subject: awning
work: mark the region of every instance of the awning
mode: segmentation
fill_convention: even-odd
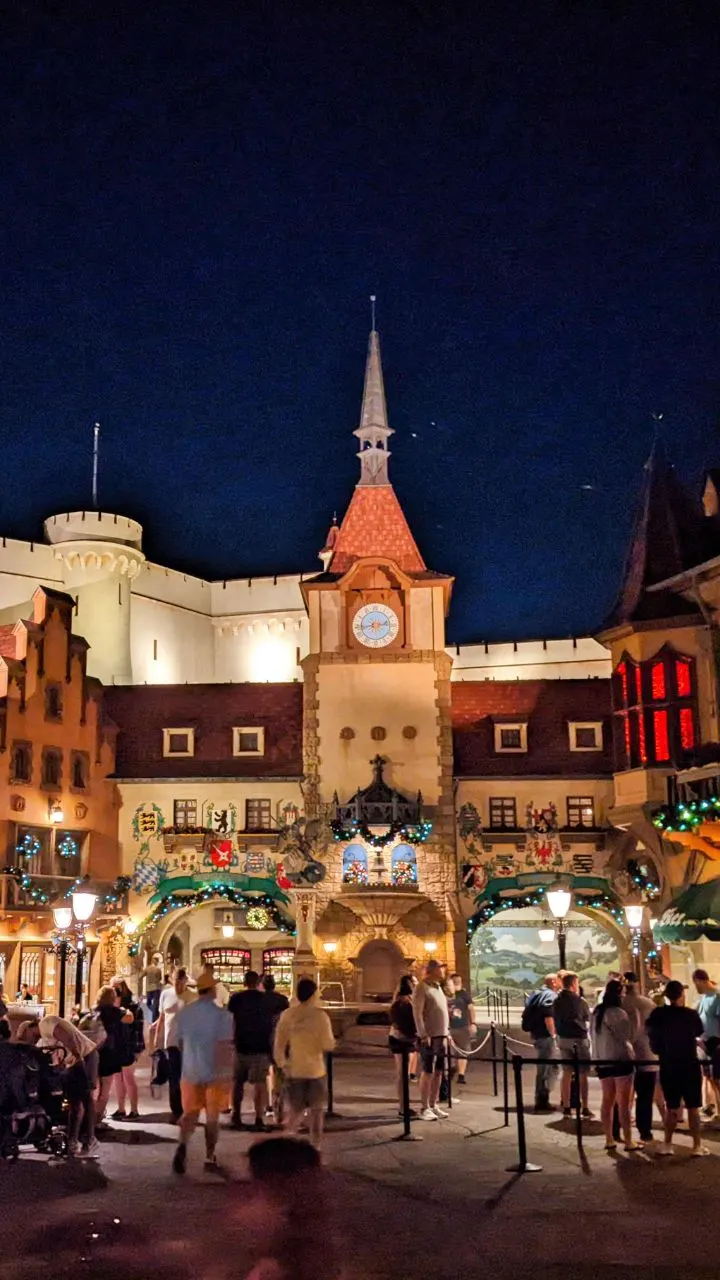
[[[712,941],[720,941],[720,876],[708,882],[698,885],[694,885],[684,890],[662,915],[654,931],[655,939],[663,943],[672,943],[694,941],[704,937]]]

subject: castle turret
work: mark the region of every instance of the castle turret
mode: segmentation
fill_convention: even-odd
[[[64,588],[77,599],[75,627],[89,642],[88,673],[99,678],[106,684],[132,683],[130,631],[132,581],[142,569],[145,558],[141,550],[142,528],[139,523],[121,515],[94,511],[81,511],[50,517],[45,523],[45,531],[57,561],[61,562]]]

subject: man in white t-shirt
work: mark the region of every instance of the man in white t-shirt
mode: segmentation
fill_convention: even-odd
[[[183,1113],[180,1085],[182,1062],[181,1051],[177,1041],[175,1024],[178,1013],[184,1006],[197,998],[196,993],[189,989],[187,974],[183,967],[175,971],[173,985],[163,989],[160,998],[156,1043],[157,1049],[164,1051],[166,1055],[168,1074],[169,1100],[171,1112],[174,1120],[178,1121]]]

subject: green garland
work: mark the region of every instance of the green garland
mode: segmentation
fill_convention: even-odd
[[[40,905],[49,905],[50,897],[23,868],[14,866],[1,869],[3,874],[13,879],[23,891],[29,895],[32,901]],[[130,877],[120,876],[115,881],[109,893],[98,897],[97,902],[99,906],[108,906],[117,904],[130,888]],[[63,895],[61,900],[67,900],[87,882],[88,876],[76,878]]]
[[[714,822],[720,820],[720,797],[714,796],[708,799],[696,800],[663,806],[656,811],[652,819],[653,825],[658,829],[666,832],[696,830],[698,826],[707,821]]]
[[[281,914],[275,900],[267,895],[251,896],[237,891],[225,884],[211,882],[202,889],[190,894],[170,894],[161,900],[138,926],[128,947],[128,954],[134,957],[138,953],[143,935],[159,920],[163,918],[171,911],[181,908],[193,908],[206,904],[214,898],[221,897],[235,905],[247,908],[262,907],[266,909],[274,928],[278,931],[294,936],[295,930]]]
[[[377,849],[386,847],[399,837],[401,841],[414,845],[425,844],[432,831],[432,822],[423,819],[418,824],[392,823],[384,835],[375,835],[367,823],[353,820],[348,827],[344,827],[340,819],[333,819],[330,824],[334,839],[339,842],[350,843],[359,838],[372,847]]]
[[[543,905],[546,891],[542,888],[515,895],[509,898],[497,893],[484,900],[478,910],[467,920],[467,934],[466,941],[469,945],[477,928],[504,910]],[[613,897],[606,893],[596,893],[586,898],[577,897],[574,905],[606,911],[620,924],[624,924],[624,914],[622,909]]]

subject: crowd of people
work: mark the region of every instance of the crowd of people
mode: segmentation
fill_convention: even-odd
[[[706,1091],[704,1113],[709,1121],[720,1112],[720,994],[705,969],[696,969],[692,976],[698,998],[697,1009],[686,1005],[686,986],[677,980],[669,980],[654,999],[641,994],[637,974],[612,974],[592,1011],[581,991],[577,974],[563,971],[547,975],[542,988],[530,995],[523,1014],[522,1027],[532,1038],[537,1055],[535,1109],[539,1113],[556,1110],[550,1096],[561,1064],[560,1107],[567,1118],[573,1114],[572,1083],[579,1078],[580,1097],[574,1100],[586,1120],[594,1117],[588,1105],[588,1082],[593,1063],[602,1088],[601,1119],[607,1151],[614,1152],[621,1140],[626,1151],[633,1152],[653,1142],[653,1106],[657,1107],[664,1127],[664,1141],[653,1146],[657,1156],[673,1155],[672,1139],[686,1109],[694,1157],[710,1154],[702,1139],[703,1087]],[[633,1136],[633,1109],[638,1138]]]
[[[455,1062],[457,1085],[465,1086],[468,1057],[464,1056],[471,1048],[473,1034],[476,1030],[476,1020],[472,997],[465,988],[460,973],[445,978],[444,966],[433,958],[426,966],[424,977],[419,981],[415,975],[405,975],[401,980],[390,1010],[391,1025],[389,1046],[395,1058],[399,1114],[404,1115],[403,1073],[405,1056],[409,1057],[410,1080],[414,1081],[420,1065],[420,1110],[411,1109],[410,1118],[428,1122],[446,1119],[449,1113],[441,1106],[441,1092],[449,1058]]]

